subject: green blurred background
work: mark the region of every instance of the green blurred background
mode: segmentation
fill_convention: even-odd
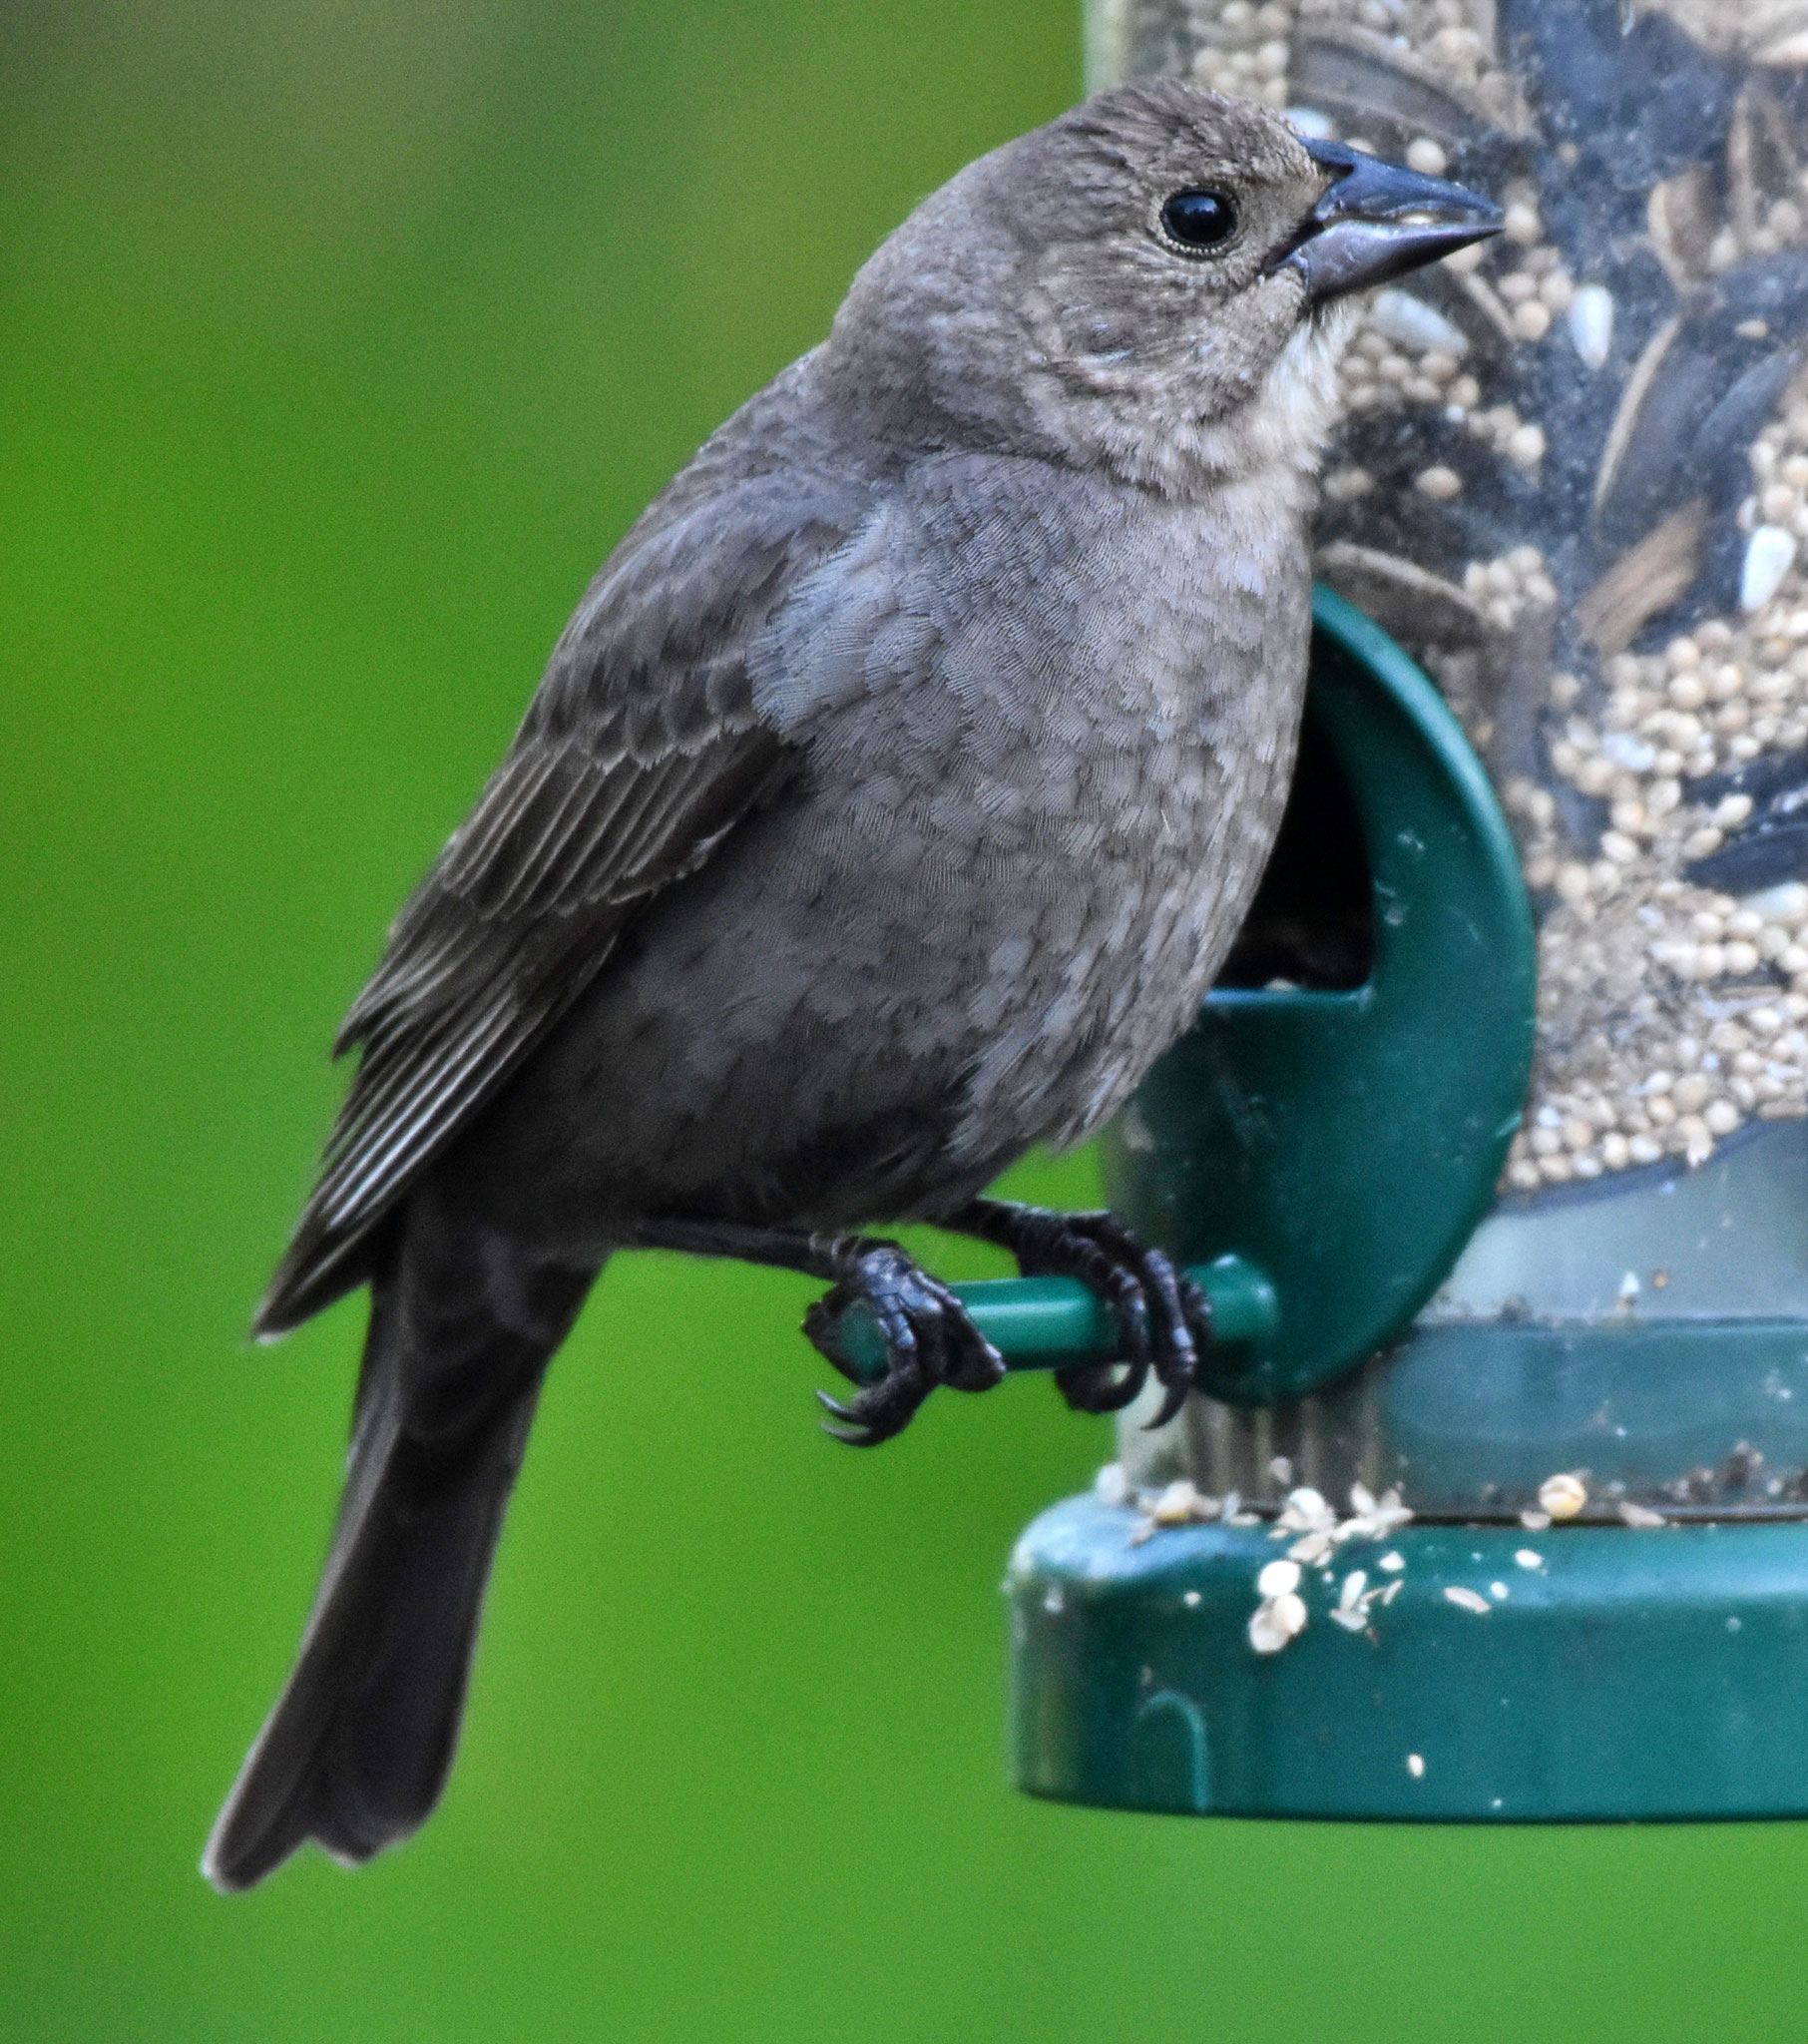
[[[808,1390],[825,1372],[794,1330],[809,1287],[771,1274],[631,1258],[613,1268],[554,1375],[497,1573],[462,1755],[441,1814],[415,1843],[353,1878],[311,1856],[244,1901],[217,1899],[194,1870],[211,1815],[289,1662],[331,1514],[362,1306],[348,1303],[274,1351],[250,1351],[241,1329],[304,1186],[339,1087],[321,1053],[393,910],[501,750],[575,596],[634,513],[724,413],[820,333],[853,267],[914,201],[965,161],[1077,96],[1079,24],[1056,0],[554,5],[126,0],[0,12],[0,659],[5,677],[0,1175],[0,2040],[1050,2039],[1739,2039],[1808,2031],[1808,1835],[1800,1826],[1525,1833],[1252,1825],[1115,1816],[1030,1804],[1002,1786],[1000,1571],[1016,1529],[1109,1454],[1109,1433],[1023,1380],[984,1400],[942,1399],[883,1453],[849,1455],[817,1434]],[[1027,1178],[1081,1193],[1086,1159]]]

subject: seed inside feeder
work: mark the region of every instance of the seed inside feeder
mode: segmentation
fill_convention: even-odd
[[[1697,1166],[1747,1123],[1808,1114],[1808,1048],[1774,1049],[1784,1029],[1724,1054],[1705,1042],[1718,1021],[1808,995],[1808,842],[1797,870],[1762,814],[1724,814],[1725,775],[1756,769],[1771,803],[1808,790],[1808,373],[1797,364],[1808,334],[1808,31],[1743,9],[1667,0],[1661,77],[1642,34],[1615,40],[1586,65],[1540,64],[1505,39],[1496,9],[1441,0],[1102,0],[1097,19],[1122,71],[1170,60],[1216,88],[1288,108],[1299,130],[1482,182],[1504,206],[1506,232],[1370,298],[1338,374],[1346,416],[1328,452],[1316,537],[1323,572],[1425,665],[1483,756],[1514,825],[1540,924],[1538,1039],[1528,1126],[1512,1145],[1503,1187],[1526,1197],[1671,1161]],[[1632,201],[1644,232],[1602,232]],[[1630,165],[1651,166],[1643,194],[1622,189]],[[1685,101],[1696,124],[1684,141],[1669,130]],[[1535,1143],[1547,1107],[1555,1140]]]
[[[1739,597],[1741,608],[1747,612],[1758,612],[1774,597],[1797,556],[1798,546],[1794,534],[1780,526],[1765,524],[1756,527],[1747,543],[1741,574]]]

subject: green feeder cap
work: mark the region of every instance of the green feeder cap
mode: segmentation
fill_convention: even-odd
[[[1012,1771],[1018,1787],[1044,1797],[1147,1811],[1304,1817],[1475,1820],[1684,1818],[1808,1815],[1808,1525],[1794,1524],[1552,1527],[1411,1525],[1337,1547],[1329,1568],[1299,1572],[1305,1627],[1269,1653],[1251,1644],[1260,1575],[1292,1545],[1265,1525],[1173,1527],[1135,1543],[1146,1524],[1132,1511],[1078,1497],[1041,1516],[1020,1541],[1007,1585],[1013,1623]],[[1341,1624],[1334,1616],[1356,1571],[1364,1576]]]

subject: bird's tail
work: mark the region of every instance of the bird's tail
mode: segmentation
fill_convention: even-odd
[[[359,1863],[418,1828],[438,1798],[452,1760],[486,1581],[547,1362],[573,1320],[594,1274],[518,1268],[490,1242],[479,1255],[448,1256],[443,1241],[421,1256],[420,1229],[406,1227],[375,1278],[345,1489],[322,1580],[291,1678],[242,1766],[206,1848],[202,1870],[222,1892],[249,1888],[311,1836],[342,1863]]]

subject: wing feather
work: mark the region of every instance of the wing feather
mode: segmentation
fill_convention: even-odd
[[[360,1060],[310,1199],[255,1321],[260,1335],[281,1332],[363,1279],[374,1234],[417,1175],[466,1125],[606,964],[634,907],[700,866],[781,777],[789,748],[754,712],[748,660],[789,589],[855,531],[870,500],[835,493],[818,479],[787,474],[748,480],[675,518],[649,516],[644,544],[633,533],[598,579],[563,638],[513,749],[392,928],[381,964],[345,1019],[334,1052],[360,1047]]]

